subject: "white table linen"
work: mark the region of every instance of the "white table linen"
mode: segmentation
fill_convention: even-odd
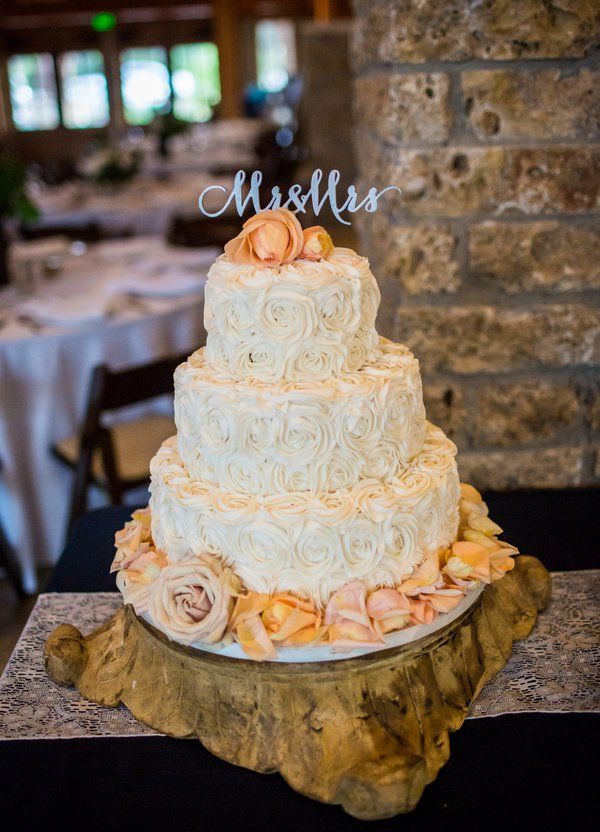
[[[164,235],[174,214],[198,215],[198,198],[201,191],[209,185],[221,185],[230,189],[233,183],[233,176],[216,177],[200,172],[178,172],[163,181],[152,176],[139,176],[120,186],[103,186],[81,181],[71,181],[35,194],[34,198],[42,214],[36,224],[50,229],[65,226],[83,226],[90,223],[97,223],[104,235],[127,233]],[[223,193],[213,191],[204,202],[212,210],[217,210],[223,205]]]
[[[83,418],[92,367],[104,363],[116,370],[193,349],[200,343],[203,332],[203,281],[207,265],[196,266],[194,291],[172,297],[142,297],[133,299],[125,295],[134,273],[139,286],[144,276],[149,285],[154,275],[163,287],[180,260],[181,279],[189,287],[194,274],[194,250],[197,263],[204,264],[208,260],[201,250],[168,249],[161,241],[148,238],[144,252],[128,253],[124,244],[120,262],[118,255],[119,244],[98,246],[87,255],[67,262],[64,274],[44,284],[33,299],[19,299],[11,289],[0,293],[0,518],[10,541],[14,545],[26,590],[36,590],[36,566],[54,564],[62,548],[73,476],[50,454],[50,446],[79,430]],[[60,309],[61,296],[69,309],[81,305],[82,321],[73,313],[62,326],[44,325],[43,316],[35,320],[35,306]],[[90,298],[89,307],[95,309],[103,299],[109,316],[95,323],[85,321],[86,297]]]

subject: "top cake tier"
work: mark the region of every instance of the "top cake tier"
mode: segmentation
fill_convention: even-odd
[[[258,379],[262,381],[321,381],[358,370],[375,356],[378,340],[374,324],[380,300],[379,290],[367,260],[349,249],[336,247],[327,258],[319,261],[300,259],[275,267],[232,262],[224,256],[219,257],[210,269],[206,286],[204,319],[207,332],[206,360],[213,368],[239,380]]]

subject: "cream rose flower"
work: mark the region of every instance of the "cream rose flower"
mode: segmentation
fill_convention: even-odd
[[[376,281],[371,274],[368,279],[364,281],[361,294],[361,315],[364,325],[368,327],[374,326],[381,298],[380,292]]]
[[[225,340],[219,334],[213,333],[208,333],[205,351],[206,360],[210,366],[220,372],[227,373],[232,369],[233,364],[231,351]]]
[[[347,332],[356,328],[360,322],[360,307],[355,285],[350,281],[338,281],[318,291],[316,300],[320,322],[325,329],[336,332],[343,331]]]
[[[252,452],[263,453],[271,447],[272,441],[271,419],[255,412],[251,411],[249,412],[241,412],[236,415],[237,428],[235,433],[236,445],[237,449],[242,453]]]
[[[304,492],[310,490],[314,485],[314,465],[305,465],[293,466],[288,463],[270,462],[265,467],[265,491],[272,491],[278,494],[284,494],[290,492]]]
[[[341,345],[335,341],[316,336],[309,344],[301,345],[286,357],[285,376],[290,380],[307,381],[305,380],[323,381],[332,376],[336,376],[341,374],[345,358],[345,352]]]
[[[301,252],[304,240],[301,226],[294,214],[286,208],[262,211],[245,222],[239,235],[225,245],[225,256],[229,261],[241,264],[251,264],[255,266],[278,266],[295,260]]]
[[[232,432],[231,417],[231,410],[227,411],[224,407],[214,406],[215,405],[206,407],[205,412],[200,415],[199,422],[199,434],[203,445],[212,448],[223,448],[229,441]]]
[[[156,520],[155,528],[159,528],[161,537],[160,544],[171,560],[177,561],[189,554],[189,544],[190,534],[189,523],[190,517],[189,512],[179,502],[175,493],[167,490],[163,495],[158,506],[152,504],[152,513]]]
[[[397,494],[400,501],[407,506],[413,506],[425,496],[431,492],[435,485],[435,480],[428,471],[411,467],[404,473],[393,481],[393,487]]]
[[[291,561],[289,540],[285,532],[273,523],[261,519],[257,519],[249,522],[235,531],[233,538],[233,548],[237,559],[246,565],[249,572],[255,572],[257,576],[270,577],[275,570],[279,571],[289,567]]]
[[[383,554],[377,526],[367,519],[354,519],[346,524],[341,531],[341,543],[343,554],[342,566],[354,577],[362,577],[367,575],[375,569]]]
[[[408,387],[396,381],[390,386],[385,409],[385,421],[384,430],[387,436],[394,440],[403,438],[411,430],[413,423],[414,403],[415,393]]]
[[[224,637],[237,589],[232,572],[223,568],[217,559],[208,555],[203,555],[183,563],[166,566],[161,572],[153,588],[149,606],[149,612],[152,622],[169,637],[184,644],[218,642]]]
[[[189,543],[190,553],[188,557],[192,555],[197,556],[206,553],[219,556],[223,556],[225,551],[225,538],[224,531],[216,520],[207,511],[197,513],[191,520],[190,525]]]
[[[257,494],[263,490],[263,463],[259,460],[240,456],[236,452],[226,457],[220,458],[218,466],[219,482],[223,487],[235,492]]]
[[[397,473],[398,465],[397,451],[394,443],[387,441],[380,441],[372,450],[365,454],[362,475],[365,478],[373,478],[382,480],[386,480],[392,477]]]
[[[198,426],[198,408],[193,395],[185,391],[177,391],[175,396],[174,407],[175,423],[179,432],[187,436],[192,436]]]
[[[351,398],[345,407],[340,426],[340,440],[351,449],[363,453],[372,449],[378,443],[381,432],[381,420],[375,400]]]
[[[431,500],[419,517],[419,526],[418,547],[420,551],[428,555],[436,552],[444,540],[444,532],[446,528],[446,520],[442,507],[438,501]]]
[[[212,498],[212,505],[217,515],[218,522],[228,525],[233,525],[246,520],[255,515],[258,508],[258,503],[256,497],[250,493],[247,494],[238,492],[234,493],[218,489],[213,491]]]
[[[335,440],[332,422],[326,410],[317,406],[312,407],[299,405],[287,412],[278,414],[273,421],[273,449],[274,457],[281,462],[302,465],[306,464],[330,451],[334,445]]]
[[[316,480],[319,491],[337,491],[350,489],[359,478],[361,465],[361,458],[357,453],[349,449],[336,448],[326,456],[318,460],[316,466]]]
[[[354,497],[349,493],[340,492],[338,493],[322,493],[313,499],[311,505],[311,515],[321,523],[333,527],[338,526],[356,514],[356,505]]]
[[[240,345],[233,351],[232,364],[236,375],[242,377],[254,377],[262,379],[278,379],[282,377],[284,372],[283,360],[283,354],[279,346],[264,340],[257,339]]]
[[[312,337],[316,330],[318,321],[317,312],[313,298],[309,295],[297,289],[276,284],[265,292],[258,318],[260,327],[264,336],[286,342],[303,341]]]
[[[292,562],[294,567],[310,580],[326,575],[333,567],[339,555],[340,546],[338,537],[332,529],[313,521],[309,521],[303,524],[298,525],[293,534],[293,545]]]
[[[393,489],[389,486],[376,479],[368,479],[364,480],[360,480],[354,487],[352,492],[359,509],[364,516],[374,522],[381,522],[389,517],[391,511],[398,501]]]
[[[255,335],[253,315],[246,298],[243,294],[233,294],[219,298],[215,311],[215,323],[220,334],[232,343],[236,343],[240,340],[247,340]]]
[[[368,362],[371,352],[370,339],[369,334],[361,329],[355,335],[352,340],[348,351],[347,364],[348,369],[352,372],[358,370]]]
[[[387,553],[397,558],[403,569],[414,566],[420,555],[418,547],[419,524],[414,515],[406,512],[397,511],[384,522],[383,530],[385,545]]]
[[[206,482],[194,480],[188,480],[178,491],[178,498],[182,505],[198,509],[208,508],[212,504],[213,496],[213,490]]]

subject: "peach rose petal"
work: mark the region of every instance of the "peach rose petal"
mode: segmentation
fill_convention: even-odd
[[[255,615],[238,621],[235,630],[235,635],[240,645],[246,654],[251,658],[258,661],[271,660],[276,658],[276,651],[271,640],[259,615]]]
[[[353,649],[362,646],[372,646],[380,643],[381,639],[377,635],[375,631],[371,628],[353,621],[341,619],[336,623],[330,626],[328,633],[329,637],[329,641],[334,651],[339,651]]]
[[[300,647],[322,638],[326,632],[326,628],[320,625],[320,616],[315,624],[315,625],[303,628],[290,636],[282,642],[282,647]]]
[[[300,254],[300,258],[316,261],[327,258],[329,254],[333,251],[334,247],[331,237],[322,226],[314,226],[304,230],[303,235],[303,246]]]
[[[428,601],[419,598],[415,599],[411,599],[411,617],[414,624],[429,624],[433,622],[437,615],[437,614]]]
[[[262,619],[270,638],[274,641],[283,641],[291,637],[301,630],[312,627],[317,623],[317,613],[311,606],[296,599],[292,596],[284,596],[280,598],[276,596],[270,602],[262,614]]]
[[[260,212],[246,221],[239,235],[225,245],[225,256],[229,261],[241,264],[249,264],[259,267],[264,266],[271,267],[290,263],[299,256],[303,246],[303,233],[300,223],[292,212],[287,209],[281,208]]]
[[[426,600],[430,605],[434,611],[440,614],[448,613],[458,605],[464,597],[464,592],[457,588],[453,589],[452,588],[441,589],[434,593],[421,598],[421,600]]]
[[[143,532],[149,535],[151,530],[151,511],[149,507],[145,507],[147,508],[139,509],[133,512],[132,517],[133,521],[139,523],[143,530]]]
[[[465,483],[460,483],[461,498],[475,502],[483,502],[483,498],[479,491],[469,484]]]
[[[229,629],[234,630],[237,626],[239,622],[243,622],[255,616],[260,616],[269,603],[269,595],[250,592],[245,595],[237,597],[234,609],[229,622]]]
[[[398,591],[403,594],[410,596],[416,595],[423,591],[425,587],[434,587],[436,583],[440,578],[439,558],[437,554],[433,554],[425,561],[418,568],[411,577],[401,583],[398,587]]]
[[[374,620],[374,626],[382,635],[396,630],[403,629],[410,621],[411,609],[409,600],[400,593],[393,589],[383,588],[370,594],[367,600],[367,611],[370,618]]]
[[[514,553],[514,547],[501,547],[490,554],[490,560],[491,580],[496,581],[502,578],[506,572],[510,571],[514,568],[515,562],[511,554]]]
[[[465,565],[470,567],[469,577],[477,579],[487,584],[491,583],[490,555],[490,551],[485,547],[479,544],[467,541],[458,541],[452,546],[453,557],[457,558]]]

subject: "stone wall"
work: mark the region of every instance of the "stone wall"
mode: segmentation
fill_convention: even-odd
[[[462,477],[484,488],[555,487],[600,482],[600,143],[600,67],[596,45],[600,43],[600,6],[586,0],[355,0],[356,24],[352,53],[355,82],[356,147],[363,186],[397,184],[403,188],[403,197],[385,196],[377,213],[363,216],[358,230],[383,292],[379,331],[412,347],[422,363],[428,413],[459,444]]]

